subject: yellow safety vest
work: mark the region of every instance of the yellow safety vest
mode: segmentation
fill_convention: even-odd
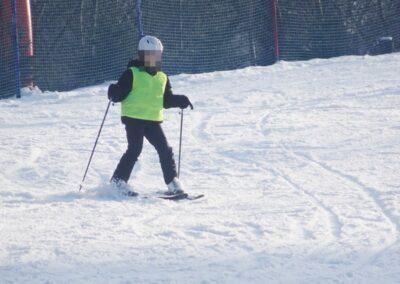
[[[163,107],[164,93],[167,82],[167,78],[166,74],[160,71],[153,76],[145,71],[135,67],[131,67],[132,75],[133,73],[132,89],[126,98],[121,102],[121,115],[123,116],[140,119],[154,121],[163,121]]]

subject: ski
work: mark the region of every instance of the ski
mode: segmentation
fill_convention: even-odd
[[[168,200],[176,200],[174,201],[178,200],[187,199],[189,195],[185,193],[178,193],[180,194],[168,195],[160,195],[156,197],[158,198]]]
[[[170,195],[165,195],[157,196],[157,198],[160,198],[166,200],[172,200],[176,201],[183,200],[196,200],[201,198],[204,197],[204,194],[192,195],[186,194],[188,193],[182,193],[184,194]]]
[[[138,197],[141,197],[145,199],[154,199],[152,198],[161,199],[174,201],[185,200],[196,200],[201,198],[204,197],[204,194],[192,195],[185,193],[179,193],[181,194],[169,195],[158,195],[154,196],[148,195],[140,195],[139,193]]]
[[[130,197],[137,197],[139,194],[137,192],[131,191],[127,191],[129,192],[121,193],[124,195]]]
[[[131,198],[135,198],[154,199],[154,198],[159,199],[170,200],[174,201],[185,200],[196,200],[204,197],[206,195],[202,194],[190,194],[183,192],[175,194],[169,194],[168,192],[162,191],[157,191],[154,195],[144,194],[143,195],[137,192],[130,189],[127,190],[118,192],[123,196],[125,196]]]

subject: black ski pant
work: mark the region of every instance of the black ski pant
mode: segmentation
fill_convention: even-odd
[[[122,117],[122,121],[125,126],[128,144],[127,150],[121,158],[113,175],[113,179],[120,179],[126,182],[128,181],[135,163],[138,159],[142,150],[144,137],[153,145],[158,153],[165,183],[168,184],[177,176],[176,166],[172,149],[168,144],[167,140],[159,122],[148,121],[144,120],[135,119],[127,117]]]

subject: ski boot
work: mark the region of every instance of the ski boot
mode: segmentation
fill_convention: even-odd
[[[169,196],[180,195],[184,195],[185,193],[183,189],[183,187],[181,183],[177,177],[176,177],[167,185],[168,187],[168,191],[165,192],[165,195]]]
[[[112,178],[110,182],[111,186],[115,189],[121,194],[127,196],[134,197],[138,195],[138,193],[133,190],[124,180],[115,178]]]

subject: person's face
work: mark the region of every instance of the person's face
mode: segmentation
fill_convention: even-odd
[[[161,66],[161,59],[162,55],[161,51],[144,51],[144,66],[147,67],[157,67]]]

